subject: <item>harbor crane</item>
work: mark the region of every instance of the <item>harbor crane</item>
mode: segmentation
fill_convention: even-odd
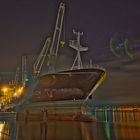
[[[23,87],[25,87],[27,80],[28,82],[27,73],[27,56],[23,55],[25,56],[22,56],[22,77],[21,78],[23,79],[21,79]]]
[[[19,80],[19,72],[20,68],[18,67],[17,67],[14,79],[14,83],[17,84],[18,84]]]
[[[40,55],[39,56],[34,64],[33,69],[35,77],[36,76],[37,76],[41,73],[42,67],[46,57],[47,57],[48,61],[47,59],[47,71],[48,73],[53,72],[54,72],[55,58],[57,57],[58,51],[60,40],[62,28],[64,16],[65,9],[65,5],[64,3],[60,3],[58,11],[57,18],[54,31],[52,39],[49,37],[47,38],[42,50],[41,51]]]
[[[65,9],[65,5],[64,3],[60,3],[58,12],[56,22],[54,31],[51,44],[50,49],[48,55],[48,61],[47,65],[48,69],[48,73],[56,72],[55,71],[55,64],[56,58],[58,54],[58,49],[59,47],[61,34],[62,28],[64,17]],[[64,42],[63,43],[64,45]]]
[[[33,66],[33,70],[34,76],[38,76],[40,73],[44,62],[47,55],[47,51],[48,52],[51,41],[51,39],[49,36],[46,40],[42,50],[41,51],[41,52],[39,56]]]

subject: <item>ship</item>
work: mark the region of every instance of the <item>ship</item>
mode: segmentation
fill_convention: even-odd
[[[57,19],[55,27],[53,36],[52,38],[48,37],[41,51],[39,56],[36,60],[33,66],[34,79],[35,87],[33,84],[25,86],[25,95],[23,96],[22,103],[21,102],[17,105],[19,114],[21,114],[17,116],[25,116],[27,119],[27,115],[36,113],[38,114],[42,111],[47,112],[48,117],[50,113],[52,118],[58,114],[58,118],[62,118],[75,119],[83,117],[86,102],[91,99],[94,92],[104,79],[105,79],[106,73],[105,69],[100,67],[94,67],[91,65],[87,67],[84,67],[82,61],[80,53],[83,52],[88,51],[88,47],[81,46],[80,38],[83,34],[83,32],[77,32],[73,30],[74,35],[76,35],[76,40],[70,40],[69,45],[72,49],[76,50],[77,54],[75,58],[71,67],[67,70],[55,71],[55,62],[57,58],[59,45],[61,44],[63,46],[65,42],[60,40],[61,33],[64,15],[65,9],[65,3],[60,3],[58,11]],[[47,71],[44,73],[41,74],[44,62],[47,57]],[[28,102],[27,104],[24,102]],[[22,105],[22,109],[20,108]],[[17,117],[20,118],[22,117]]]
[[[19,118],[21,118],[21,116],[25,116],[26,119],[27,115],[30,119],[30,121],[35,118],[32,116],[38,116],[37,114],[43,111],[43,112],[47,112],[47,118],[51,119],[72,120],[94,120],[88,117],[93,115],[89,115],[89,111],[87,111],[87,104],[89,100],[91,100],[94,93],[96,89],[104,80],[106,76],[106,70],[103,68],[98,66],[94,67],[90,64],[88,67],[84,67],[82,61],[81,57],[80,52],[89,50],[86,48],[88,47],[83,47],[80,42],[80,37],[81,33],[73,31],[77,36],[77,40],[71,40],[70,43],[70,47],[76,50],[77,54],[71,67],[69,70],[65,70],[61,71],[53,72],[54,68],[50,66],[48,67],[51,67],[51,72],[43,73],[45,74],[41,74],[37,73],[42,69],[38,66],[42,66],[38,63],[43,63],[38,60],[39,61],[35,63],[35,71],[37,76],[35,78],[35,86],[30,86],[31,89],[27,90],[27,94],[26,92],[27,97],[32,94],[33,95],[28,98],[24,98],[28,101],[29,100],[28,104],[25,104],[24,108],[23,106],[24,113],[19,113],[22,114]],[[44,57],[41,52],[40,56]],[[54,64],[51,60],[51,63],[48,64]],[[40,60],[44,60],[41,57]]]
[[[64,42],[60,41],[60,37],[61,33],[64,14],[65,8],[65,4],[60,2],[57,19],[54,32],[52,39],[49,37],[47,38],[44,46],[43,47],[39,56],[34,64],[34,73],[36,84],[32,92],[33,93],[28,104],[24,108],[24,112],[21,116],[25,116],[26,119],[28,114],[32,120],[32,116],[38,116],[34,114],[37,114],[43,111],[47,114],[47,118],[51,119],[72,120],[90,120],[89,116],[93,117],[87,107],[88,102],[92,97],[95,92],[96,88],[103,82],[106,76],[106,71],[104,68],[97,66],[93,66],[91,62],[86,68],[83,64],[81,56],[81,52],[88,51],[88,47],[82,46],[80,38],[83,34],[83,32],[73,30],[73,32],[76,37],[76,39],[69,41],[69,47],[73,49],[77,52],[75,58],[71,67],[65,70],[61,70],[57,71],[55,70],[55,66],[58,54],[59,42],[64,46]],[[46,72],[41,73],[45,61],[47,64],[47,68]],[[44,60],[47,58],[47,61]],[[29,114],[32,114],[31,117]]]
[[[98,86],[102,78],[103,80],[105,76],[105,69],[97,67],[96,68],[91,66],[85,69],[82,62],[81,53],[82,52],[88,51],[88,47],[81,45],[80,37],[83,35],[83,32],[76,32],[73,28],[73,32],[76,37],[75,41],[74,39],[69,41],[69,45],[72,49],[76,50],[77,54],[72,65],[68,70],[58,71],[55,70],[55,62],[57,58],[58,54],[58,50],[60,45],[64,45],[64,41],[60,40],[65,10],[65,5],[64,3],[60,3],[58,11],[57,18],[53,35],[52,39],[48,36],[39,56],[34,64],[34,74],[38,83],[34,90],[34,96],[32,97],[32,101],[35,102],[55,101],[70,100],[84,99],[88,96],[92,97],[91,96],[91,92],[93,88]],[[45,59],[47,59],[47,68],[46,72],[42,74],[41,71],[43,67],[43,63],[45,62]]]

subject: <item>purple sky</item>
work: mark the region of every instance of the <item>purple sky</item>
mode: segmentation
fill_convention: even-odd
[[[138,0],[101,0],[63,0],[66,4],[65,27],[65,33],[66,37],[66,41],[73,38],[72,31],[73,28],[84,32],[84,35],[82,39],[83,44],[88,45],[90,52],[85,54],[88,59],[93,58],[93,60],[97,61],[101,58],[107,58],[111,53],[109,50],[109,43],[110,37],[117,33],[121,34],[123,37],[134,38],[138,38],[140,35],[140,1]],[[11,71],[15,70],[20,63],[21,56],[25,53],[29,55],[33,55],[37,54],[43,45],[44,41],[47,36],[52,36],[54,25],[56,18],[57,11],[58,5],[60,1],[56,0],[1,0],[0,5],[0,45],[1,49],[0,54],[0,71]],[[61,53],[67,54],[66,53],[72,50],[69,48],[65,48],[59,51]]]
[[[140,0],[63,0],[66,4],[66,10],[64,22],[65,27],[64,29],[63,36],[66,40],[66,46],[60,49],[59,52],[64,61],[66,56],[71,57],[74,52],[71,48],[67,47],[69,39],[73,39],[72,29],[78,30],[84,32],[84,36],[82,38],[82,42],[84,45],[89,47],[89,51],[84,56],[88,60],[92,58],[94,63],[100,63],[104,60],[109,60],[110,56],[114,57],[109,48],[109,42],[111,37],[117,33],[121,35],[124,38],[133,39],[131,40],[140,39]],[[21,65],[21,55],[26,54],[29,56],[37,56],[43,45],[45,40],[47,36],[52,36],[54,30],[54,26],[56,19],[57,11],[60,0],[1,0],[0,3],[0,59],[0,71],[15,71],[17,66]],[[140,79],[140,63],[139,65],[140,58],[138,54],[135,61],[124,61],[118,62],[108,63],[108,65],[104,65],[107,70],[107,78],[100,88],[95,92],[94,100],[97,104],[127,101],[137,102],[140,97],[139,93],[140,89],[139,87]]]

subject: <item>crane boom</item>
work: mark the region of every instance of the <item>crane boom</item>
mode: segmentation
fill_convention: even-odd
[[[46,57],[51,41],[51,39],[49,36],[46,40],[42,50],[41,51],[41,52],[39,56],[33,66],[35,76],[38,76],[36,75],[40,74],[42,66]]]
[[[48,55],[47,67],[47,71],[48,73],[52,73],[55,72],[55,65],[56,59],[58,52],[59,45],[60,41],[60,39],[62,28],[64,16],[65,9],[65,5],[64,3],[60,3],[57,16],[56,22],[53,35],[51,44],[50,49]]]
[[[64,3],[60,3],[58,12],[57,17],[57,18],[54,31],[52,40],[50,50],[50,54],[52,54],[56,56],[57,56],[58,50],[60,39],[62,28],[64,16],[65,8],[65,4]]]
[[[60,3],[58,12],[57,17],[57,18],[54,31],[53,35],[52,40],[49,38],[47,38],[47,39],[42,50],[41,51],[40,55],[39,56],[34,64],[33,69],[35,77],[36,75],[37,77],[39,73],[40,74],[42,66],[46,57],[46,55],[48,56],[47,65],[48,72],[52,72],[54,68],[55,62],[55,57],[57,56],[58,50],[60,39],[62,28],[63,21],[65,9],[65,5],[64,3]]]

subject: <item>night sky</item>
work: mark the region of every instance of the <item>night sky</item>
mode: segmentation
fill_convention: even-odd
[[[125,1],[119,0],[115,1],[111,0],[102,1],[96,0],[63,0],[66,4],[66,10],[64,22],[64,30],[62,33],[62,37],[66,40],[74,38],[72,33],[72,29],[78,30],[84,32],[84,36],[82,38],[82,42],[84,45],[89,47],[90,52],[86,53],[85,56],[88,59],[92,59],[97,62],[103,59],[107,59],[111,53],[109,49],[109,40],[114,34],[118,33],[122,36],[130,38],[138,38],[140,34],[140,8],[139,10],[140,0],[129,0]],[[19,64],[20,66],[20,60],[22,55],[26,54],[30,56],[38,55],[40,50],[43,45],[45,40],[47,36],[52,36],[57,13],[58,6],[61,1],[55,0],[0,0],[0,45],[1,49],[0,54],[0,71],[14,71]],[[73,52],[73,50],[67,47],[68,43],[66,41],[66,47],[60,50],[60,55],[69,54]]]
[[[74,29],[83,32],[84,34],[81,41],[83,45],[89,47],[89,52],[86,52],[83,58],[87,58],[85,60],[93,59],[93,63],[99,63],[104,65],[108,73],[107,78],[101,87],[96,93],[94,97],[95,103],[118,102],[122,100],[129,101],[131,98],[134,102],[140,97],[139,92],[140,90],[138,84],[140,81],[139,75],[140,77],[140,63],[139,65],[140,58],[140,54],[136,57],[137,59],[130,62],[127,60],[124,61],[119,59],[120,62],[116,62],[106,63],[110,62],[110,58],[114,58],[115,61],[119,60],[110,52],[109,46],[109,42],[111,37],[115,34],[120,34],[123,38],[127,38],[132,40],[139,39],[140,35],[140,0],[96,0],[64,0],[62,1],[56,0],[0,0],[0,49],[1,47],[0,56],[0,71],[15,71],[17,66],[21,66],[21,56],[25,54],[32,59],[38,55],[45,41],[46,37],[52,36],[56,19],[57,12],[58,6],[60,2],[66,2],[66,11],[64,21],[64,26],[62,34],[62,39],[65,39],[66,43],[65,47],[59,49],[59,53],[62,58],[71,57],[75,54],[74,50],[68,47],[68,40],[74,38],[72,31]],[[103,64],[104,60],[107,65]],[[121,86],[126,84],[127,86]],[[128,85],[129,89],[125,88],[127,87]],[[136,82],[137,84],[131,84],[134,83]]]

